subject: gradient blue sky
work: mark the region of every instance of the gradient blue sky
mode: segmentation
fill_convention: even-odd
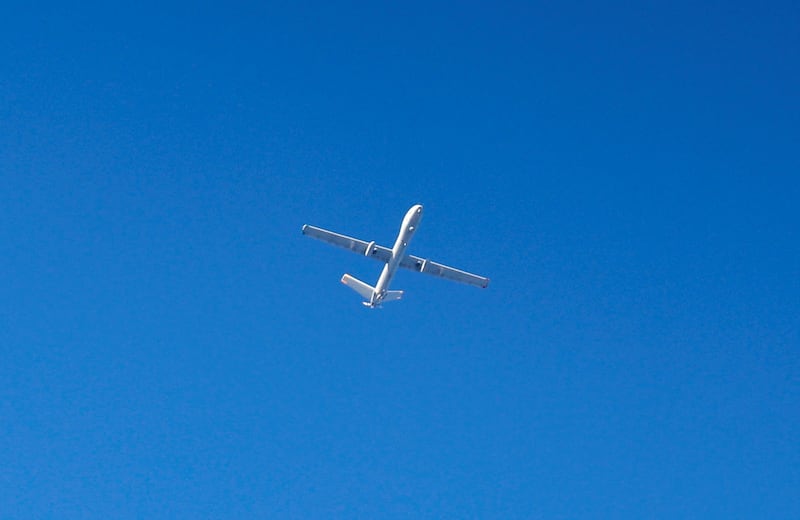
[[[796,2],[725,2],[566,2],[544,3],[328,2],[194,3],[5,5],[0,29],[0,518],[800,518],[800,9]],[[372,312],[338,281],[344,271],[373,282],[381,269],[378,264],[301,236],[304,222],[390,245],[406,208],[419,201],[427,210],[411,252],[492,277],[490,289],[482,290],[401,272],[393,287],[407,291],[403,301]]]

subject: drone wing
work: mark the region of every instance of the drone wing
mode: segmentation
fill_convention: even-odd
[[[309,225],[304,225],[301,230],[305,235],[374,259],[387,263],[391,260],[392,250],[386,247],[378,245],[373,241],[369,242],[344,235]],[[401,261],[399,265],[403,268],[439,277],[457,282],[484,288],[490,283],[488,278],[477,275],[412,255],[407,255]]]
[[[392,256],[391,249],[378,245],[374,241],[369,242],[333,232],[309,225],[303,225],[302,230],[303,234],[341,248],[347,249],[356,253],[388,263]]]
[[[457,282],[484,288],[488,287],[489,283],[489,278],[484,277],[444,265],[436,262],[411,255],[407,255],[400,261],[400,266],[410,270],[436,276]]]

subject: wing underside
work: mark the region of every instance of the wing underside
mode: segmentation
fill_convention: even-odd
[[[303,234],[341,248],[387,263],[392,259],[392,250],[380,245],[333,232],[309,225],[304,225],[302,229]],[[490,283],[488,278],[477,275],[412,255],[406,255],[400,262],[400,267],[410,270],[439,277],[453,281],[484,288]]]
[[[439,277],[453,281],[483,288],[489,287],[489,278],[484,277],[451,267],[429,260],[410,255],[406,255],[400,263],[401,267],[414,271]]]
[[[375,244],[375,242],[369,242],[333,232],[309,225],[304,225],[302,229],[303,234],[341,248],[347,249],[358,254],[388,263],[392,256],[391,249]]]

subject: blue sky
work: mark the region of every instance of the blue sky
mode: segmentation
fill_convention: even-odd
[[[257,4],[7,5],[0,31],[0,517],[13,518],[800,518],[800,241],[797,202],[800,198],[800,9],[793,2],[507,3],[264,3]],[[304,222],[390,245],[406,209],[419,201],[427,210],[411,252],[491,277],[491,288],[482,290],[400,272],[392,287],[407,291],[404,300],[374,312],[338,282],[344,271],[373,283],[381,265],[301,236]]]

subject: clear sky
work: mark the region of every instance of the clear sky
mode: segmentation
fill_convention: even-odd
[[[411,2],[134,3],[24,3],[5,5],[0,29],[0,518],[800,518],[800,9],[797,2]],[[338,280],[345,271],[374,284],[381,265],[300,235],[305,222],[390,246],[406,209],[424,203],[425,215],[410,252],[492,278],[486,291],[402,271],[392,286],[407,291],[404,300],[370,311]]]

